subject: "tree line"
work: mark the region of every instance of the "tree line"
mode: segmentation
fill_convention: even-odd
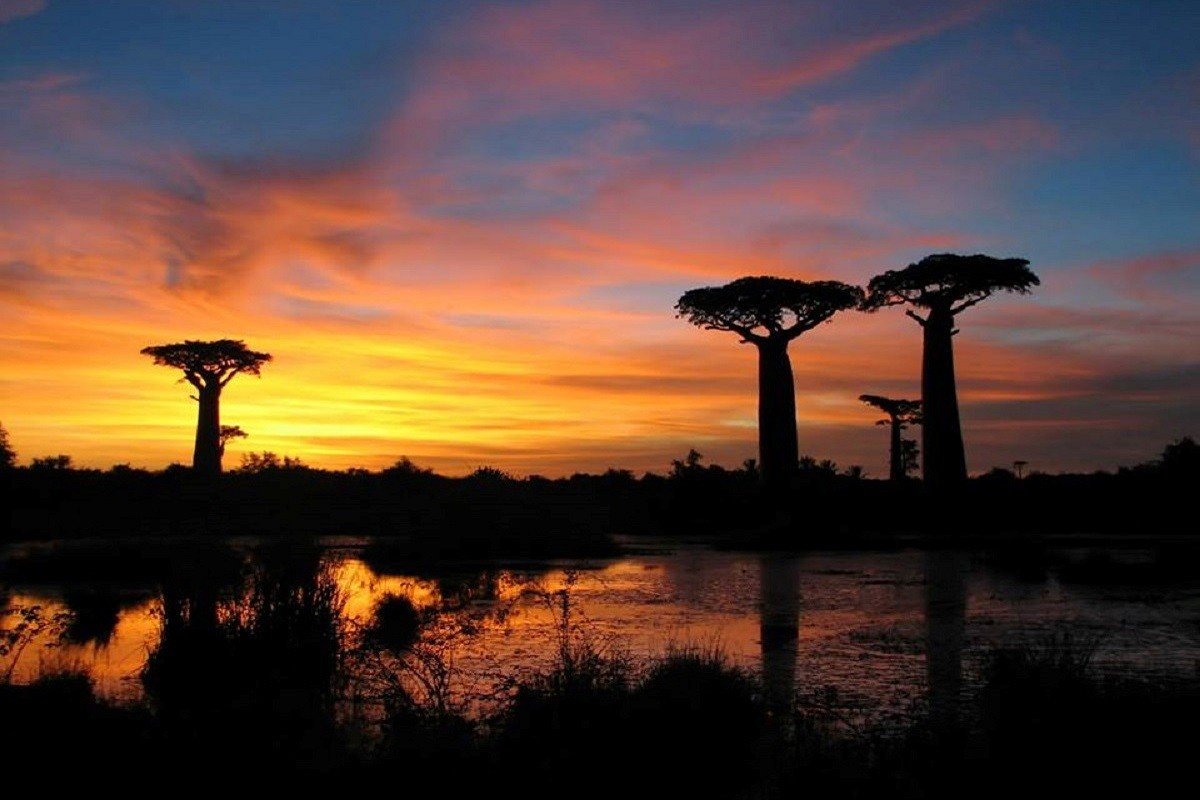
[[[899,270],[890,270],[871,278],[866,288],[838,281],[814,281],[768,276],[746,276],[726,284],[687,290],[676,304],[677,317],[708,330],[734,332],[758,352],[758,465],[763,487],[775,497],[785,492],[798,468],[799,454],[796,420],[796,392],[788,346],[795,339],[850,308],[871,313],[888,306],[905,306],[905,313],[922,327],[923,343],[919,400],[863,394],[858,399],[888,415],[879,423],[889,426],[889,479],[901,481],[912,468],[917,445],[900,434],[909,425],[922,426],[922,481],[931,492],[958,486],[968,478],[955,384],[953,340],[957,315],[999,291],[1026,295],[1039,281],[1024,258],[996,258],[981,254],[935,253]],[[221,424],[221,394],[237,374],[259,375],[272,354],[248,348],[239,338],[151,345],[142,349],[157,365],[178,369],[196,392],[197,422],[192,457],[192,472],[206,477],[221,474],[221,463],[228,441],[248,435],[240,427]],[[4,431],[4,451],[9,462],[15,458]]]
[[[675,305],[676,315],[703,329],[733,332],[758,352],[758,399],[759,477],[769,496],[778,496],[786,490],[799,465],[794,379],[787,347],[793,340],[848,309],[870,312],[897,305],[922,328],[923,343],[919,401],[863,393],[858,399],[887,415],[879,424],[890,426],[889,479],[900,480],[914,467],[916,443],[901,436],[907,425],[921,425],[922,479],[927,490],[940,491],[960,486],[968,477],[958,407],[952,343],[958,314],[998,292],[1026,294],[1040,282],[1026,259],[940,253],[872,278],[865,288],[834,280],[809,281],[771,276],[747,276],[723,285],[686,290]],[[201,476],[218,475],[227,442],[248,435],[239,426],[221,425],[219,401],[225,388],[237,374],[259,375],[273,355],[250,349],[242,340],[222,339],[213,341],[193,340],[145,347],[140,351],[159,365],[183,371],[180,381],[192,385],[198,412],[191,470]],[[3,450],[10,462],[14,456],[4,431]]]
[[[787,347],[793,340],[845,310],[873,311],[897,305],[922,328],[923,343],[919,401],[864,393],[859,399],[887,415],[880,423],[890,426],[889,479],[901,481],[914,466],[917,445],[901,436],[907,425],[921,425],[922,479],[926,488],[937,492],[961,485],[968,477],[958,408],[952,343],[958,314],[998,292],[1026,294],[1040,282],[1026,259],[940,253],[872,278],[865,288],[834,280],[809,281],[771,276],[746,276],[726,284],[690,289],[675,304],[676,315],[703,329],[733,332],[758,352],[758,402],[759,476],[768,495],[778,497],[788,488],[799,464],[794,378]],[[145,347],[140,351],[159,365],[183,371],[180,381],[192,385],[198,412],[191,470],[202,477],[218,475],[227,442],[248,435],[239,427],[220,423],[221,393],[237,374],[259,375],[273,355],[250,349],[242,340],[222,339],[213,341],[193,340]],[[5,432],[4,451],[11,454]]]

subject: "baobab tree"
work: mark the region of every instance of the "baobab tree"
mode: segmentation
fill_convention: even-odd
[[[1029,268],[1027,259],[943,253],[930,255],[900,270],[889,271],[870,279],[863,308],[869,311],[892,305],[907,305],[906,313],[923,328],[922,374],[921,379],[923,475],[925,488],[936,491],[959,485],[968,479],[956,390],[952,338],[956,333],[956,316],[999,291],[1026,294],[1041,281]]]
[[[919,468],[919,461],[920,449],[916,439],[907,438],[903,438],[901,442],[901,459],[904,475],[907,476],[911,473],[915,473]]]
[[[219,430],[218,441],[219,439],[219,455],[223,458],[228,443],[236,438],[246,438],[250,435],[238,426],[221,424]]]
[[[223,339],[214,341],[199,341],[189,340],[179,343],[145,347],[140,352],[153,358],[155,364],[181,369],[185,376],[180,380],[189,382],[198,392],[191,398],[198,402],[198,418],[192,469],[203,476],[220,474],[223,447],[219,408],[221,393],[235,375],[242,373],[259,375],[263,364],[272,360],[271,354],[249,350],[243,341]]]
[[[863,289],[837,281],[807,281],[767,276],[740,278],[722,286],[695,288],[684,293],[675,306],[678,316],[703,329],[733,332],[758,350],[758,394],[759,463],[763,484],[773,495],[785,487],[798,467],[798,448],[794,380],[788,350],[791,341],[829,319],[839,311],[856,307],[864,301]]]
[[[897,399],[876,395],[864,394],[859,396],[859,400],[878,409],[887,415],[885,419],[879,420],[876,425],[890,425],[889,478],[893,481],[901,481],[906,477],[905,462],[902,441],[902,432],[908,425],[921,423],[921,404],[919,400]]]

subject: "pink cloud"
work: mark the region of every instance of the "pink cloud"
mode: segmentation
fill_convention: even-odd
[[[7,99],[15,99],[25,95],[57,91],[65,88],[77,86],[86,80],[86,76],[81,73],[67,73],[49,72],[30,78],[0,81],[0,97]]]
[[[671,292],[754,273],[862,281],[917,251],[969,250],[978,243],[947,228],[896,223],[879,202],[880,193],[957,212],[981,203],[980,181],[1061,145],[1053,126],[1021,114],[934,131],[887,127],[940,101],[936,77],[920,76],[901,93],[824,105],[781,120],[756,112],[764,100],[847,72],[891,50],[972,20],[978,5],[906,26],[863,20],[854,32],[772,46],[768,21],[738,10],[669,20],[644,17],[622,4],[557,2],[490,8],[440,42],[390,125],[350,160],[221,163],[192,153],[127,144],[123,111],[90,93],[82,75],[49,74],[0,86],[0,99],[19,99],[39,127],[20,130],[0,172],[0,273],[6,279],[3,367],[44,391],[13,413],[35,420],[59,396],[112,394],[90,415],[125,419],[135,433],[147,409],[179,419],[148,452],[186,451],[192,407],[149,379],[136,351],[146,340],[238,335],[280,356],[268,381],[240,384],[229,413],[253,431],[254,444],[331,466],[383,466],[405,451],[456,473],[493,458],[506,468],[540,473],[611,466],[664,469],[692,445],[726,465],[754,455],[755,356],[733,338],[696,330],[673,317]],[[1088,382],[1129,365],[1163,342],[1177,351],[1196,334],[1194,316],[1105,313],[1019,301],[974,310],[957,342],[964,410],[989,416],[967,435],[984,429],[1002,452],[1005,414],[1020,407],[1031,425],[1047,424],[1029,406],[1088,395]],[[920,330],[897,312],[841,315],[793,347],[803,450],[822,456],[884,459],[885,447],[858,393],[918,394]],[[633,111],[568,139],[551,155],[505,160],[481,155],[459,135],[548,109]],[[1197,255],[1188,251],[1095,267],[1120,290],[1152,300],[1164,283],[1190,275]],[[46,137],[63,135],[135,168],[127,177],[55,170],[23,154]],[[653,144],[653,117],[662,111],[740,134],[678,152]],[[608,304],[601,290],[648,284],[662,306]],[[797,4],[785,6],[796,30],[829,24]],[[94,422],[79,416],[72,423],[98,437]]]
[[[1044,152],[1056,149],[1061,143],[1060,133],[1056,126],[1032,117],[1007,117],[967,124],[923,130],[904,139],[899,146],[902,151],[917,157],[982,156],[990,159],[1028,152]]]
[[[1171,303],[1181,299],[1175,284],[1200,277],[1200,249],[1150,254],[1117,261],[1106,261],[1086,268],[1086,274],[1112,286],[1123,296],[1145,303]]]
[[[46,6],[46,0],[0,0],[0,24],[6,23],[23,18],[35,15],[44,10]]]
[[[648,13],[645,7],[585,0],[552,0],[519,6],[494,6],[474,15],[436,43],[434,53],[418,66],[418,89],[393,125],[395,142],[436,142],[435,130],[453,136],[468,128],[546,111],[612,108],[658,112],[666,102],[677,114],[721,117],[797,89],[816,84],[852,70],[871,57],[967,23],[978,17],[991,3],[969,3],[945,12],[943,8],[914,24],[879,23],[885,29],[845,34],[837,21],[824,18],[829,9],[799,4],[760,4],[696,13]],[[861,28],[867,15],[859,14],[854,24]]]
[[[632,94],[645,97],[666,93],[711,93],[715,78],[718,91],[729,92],[735,79],[726,72],[731,65],[728,48],[721,47],[738,17],[728,13],[657,20],[634,7],[583,0],[561,0],[524,5],[485,8],[447,38],[438,54],[426,66],[428,82],[438,89],[423,95],[414,112],[420,115],[437,116],[479,102],[479,96],[505,96],[509,104],[492,109],[497,118],[552,104],[574,106],[626,102]],[[680,81],[687,73],[704,80]]]
[[[120,135],[119,124],[128,121],[126,110],[110,98],[88,90],[89,75],[76,72],[52,72],[0,82],[0,103],[13,110],[11,117],[0,129],[0,145],[10,158],[22,153],[28,158],[40,157],[38,149],[51,142],[85,149],[92,154],[102,153],[107,156],[124,156],[131,146]]]
[[[872,57],[904,45],[933,36],[976,19],[994,3],[986,2],[975,2],[950,11],[942,16],[904,28],[879,33],[815,48],[803,54],[788,65],[760,78],[759,85],[770,94],[783,92],[810,85],[853,70]]]

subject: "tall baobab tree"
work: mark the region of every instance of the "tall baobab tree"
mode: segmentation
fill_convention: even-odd
[[[859,395],[859,400],[878,409],[887,415],[885,419],[879,420],[876,425],[890,425],[889,478],[893,481],[901,481],[906,477],[902,440],[902,432],[908,425],[921,423],[921,404],[919,400],[897,399],[868,394]]]
[[[957,333],[956,316],[999,291],[1026,294],[1041,282],[1029,268],[1027,259],[943,253],[930,255],[900,270],[889,271],[870,279],[863,308],[869,311],[892,305],[907,305],[906,313],[923,328],[922,375],[921,379],[923,475],[926,488],[937,491],[966,482],[967,471],[956,391],[952,338]]]
[[[678,316],[703,329],[733,332],[757,349],[759,386],[758,413],[760,467],[763,484],[773,495],[785,487],[797,469],[798,453],[794,378],[787,347],[791,341],[829,319],[839,311],[856,307],[864,301],[863,289],[837,281],[807,281],[766,276],[740,278],[722,286],[695,288],[684,293],[675,306]]]
[[[272,360],[271,354],[249,350],[243,341],[223,339],[214,341],[201,341],[189,340],[179,343],[145,347],[140,352],[153,358],[155,364],[183,370],[184,376],[181,381],[188,381],[199,393],[192,398],[198,402],[198,418],[192,469],[203,476],[220,474],[223,447],[219,408],[221,393],[235,375],[242,373],[259,375],[263,364]]]

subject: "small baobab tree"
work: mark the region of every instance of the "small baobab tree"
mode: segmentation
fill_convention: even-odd
[[[1023,258],[996,258],[982,254],[966,255],[944,253],[930,255],[899,270],[888,271],[870,279],[863,308],[868,311],[894,305],[906,305],[906,314],[923,328],[922,374],[921,379],[923,476],[926,489],[938,491],[965,483],[967,470],[956,391],[952,338],[956,333],[956,316],[998,292],[1026,294],[1040,281]]]
[[[791,341],[829,319],[837,312],[858,306],[864,299],[863,289],[837,281],[806,281],[777,277],[742,277],[722,286],[695,288],[684,293],[675,306],[678,316],[701,328],[736,333],[742,342],[754,345],[758,353],[758,420],[760,473],[764,486],[774,494],[787,485],[798,466],[798,448],[794,378],[787,347]]]
[[[878,409],[886,415],[885,419],[878,420],[876,425],[890,425],[889,472],[889,479],[893,481],[902,481],[906,475],[902,438],[903,430],[910,425],[921,423],[921,405],[919,400],[898,399],[868,394],[859,395],[859,401]]]
[[[916,439],[908,438],[903,438],[901,442],[901,459],[903,471],[905,476],[915,473],[919,470],[919,461],[920,449]]]
[[[249,350],[241,340],[222,339],[214,341],[187,341],[143,348],[140,352],[153,358],[155,364],[181,369],[185,376],[180,380],[190,383],[198,392],[192,398],[198,402],[198,418],[193,460],[193,469],[197,474],[210,475],[220,474],[224,443],[220,421],[219,404],[222,391],[235,375],[242,373],[259,375],[263,364],[272,360],[271,354]]]
[[[219,430],[219,455],[223,458],[228,443],[233,440],[239,438],[248,438],[249,434],[239,427],[241,426],[221,424]]]

